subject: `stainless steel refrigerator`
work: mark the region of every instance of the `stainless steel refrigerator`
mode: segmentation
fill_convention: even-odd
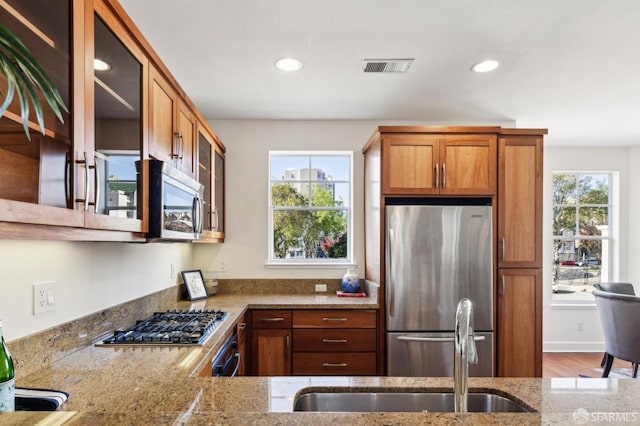
[[[490,199],[403,199],[390,198],[386,200],[385,278],[387,374],[391,376],[409,376],[440,377],[453,375],[453,337],[456,307],[461,298],[469,298],[473,303],[478,364],[469,366],[469,376],[493,376],[494,355],[493,350],[493,323],[492,208]]]

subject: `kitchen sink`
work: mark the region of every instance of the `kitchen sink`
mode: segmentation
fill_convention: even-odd
[[[449,392],[358,392],[338,391],[340,392],[313,392],[300,395],[294,401],[294,411],[332,412],[454,412],[454,394]],[[525,405],[516,401],[512,398],[486,392],[470,393],[468,397],[468,412],[498,413],[503,412],[530,412],[534,411]]]

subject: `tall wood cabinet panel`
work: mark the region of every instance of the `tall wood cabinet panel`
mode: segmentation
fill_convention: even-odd
[[[498,236],[499,240],[498,267],[513,267],[526,268],[542,266],[541,228],[542,218],[542,136],[501,136],[499,140],[499,147]]]
[[[497,367],[498,375],[504,377],[542,377],[542,289],[541,285],[542,275],[541,269],[500,269],[498,273],[498,326],[497,330],[498,352]]]
[[[543,135],[547,131],[516,129],[505,129],[499,136],[498,236],[498,272],[497,371],[500,376],[542,377],[542,370],[542,190]]]

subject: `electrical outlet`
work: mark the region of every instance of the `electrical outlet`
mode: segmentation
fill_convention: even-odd
[[[327,285],[325,284],[315,284],[315,291],[318,292],[326,292],[327,290]]]
[[[36,315],[53,310],[56,302],[56,283],[53,281],[50,282],[36,283],[33,284],[33,314]]]
[[[176,273],[175,266],[176,265],[172,264],[170,266],[170,276],[171,278],[175,278],[176,277]]]
[[[227,270],[227,264],[225,260],[220,260],[219,262],[218,271],[221,272],[226,272]]]
[[[582,321],[578,321],[577,324],[577,331],[583,331],[583,323]]]

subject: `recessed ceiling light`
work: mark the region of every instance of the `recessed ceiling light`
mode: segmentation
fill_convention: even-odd
[[[96,58],[94,58],[94,70],[99,71],[107,71],[111,69],[111,65],[106,62],[100,59]]]
[[[492,71],[499,67],[500,64],[501,63],[495,60],[487,60],[474,64],[471,69],[475,72],[482,73]]]
[[[302,67],[302,62],[295,58],[282,58],[277,60],[275,64],[276,68],[282,71],[289,72],[294,72],[299,71]]]

